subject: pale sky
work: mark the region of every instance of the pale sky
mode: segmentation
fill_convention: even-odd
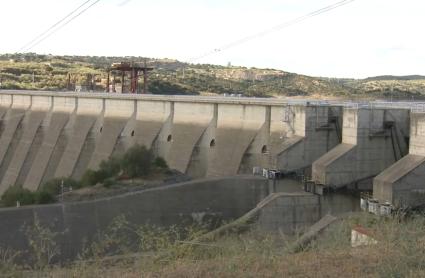
[[[171,58],[187,61],[237,40],[273,27],[337,2],[337,0],[175,0],[102,0],[68,25],[32,49],[35,53],[67,55],[116,56],[140,56],[156,58]],[[388,74],[397,75],[420,74],[425,75],[425,15],[425,0],[357,0],[349,4],[281,30],[200,59],[195,62],[225,65],[229,62],[233,65],[263,68],[274,68],[286,71],[315,76],[360,78]],[[0,53],[15,53],[25,44],[84,2],[83,0],[0,0]]]

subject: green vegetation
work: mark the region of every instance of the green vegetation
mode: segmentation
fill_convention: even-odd
[[[10,250],[1,252],[0,270],[3,275],[12,277],[25,275],[58,277],[224,277],[425,277],[425,215],[405,217],[380,218],[362,213],[348,217],[336,224],[302,250],[294,254],[287,250],[298,236],[286,236],[278,233],[272,234],[257,230],[255,223],[250,231],[243,234],[228,234],[212,242],[200,242],[195,239],[207,231],[203,226],[189,225],[182,227],[173,226],[166,229],[148,225],[136,226],[128,223],[124,217],[119,217],[104,231],[96,236],[96,240],[86,248],[77,261],[66,266],[52,265],[51,261],[60,251],[54,240],[57,235],[36,221],[33,228],[27,227],[29,242],[32,242],[30,253],[33,259],[34,266],[19,266],[15,262],[19,255]],[[375,233],[378,244],[361,247],[352,248],[350,244],[350,234],[353,227],[360,224]]]
[[[17,202],[21,205],[46,204],[54,202],[54,196],[49,192],[44,190],[40,190],[35,192],[33,192],[27,189],[22,188],[22,186],[17,185],[8,188],[3,194],[1,201],[2,205],[8,207],[13,206],[17,206]]]
[[[62,185],[73,188],[74,189],[78,189],[82,187],[81,183],[71,178],[55,178],[50,180],[45,183],[40,187],[39,191],[43,191],[50,194],[54,196],[59,194],[61,193]]]
[[[95,82],[94,89],[100,91],[104,91],[106,86],[106,70],[112,63],[121,62],[129,62],[144,63],[155,68],[149,78],[149,91],[154,94],[241,94],[247,96],[267,97],[276,96],[348,97],[373,98],[379,97],[384,98],[396,97],[409,98],[416,98],[425,96],[425,76],[411,76],[399,77],[389,76],[373,77],[365,79],[347,79],[312,77],[271,69],[263,69],[202,64],[190,64],[168,59],[153,59],[142,57],[115,57],[39,55],[32,53],[26,54],[10,54],[0,55],[0,82],[3,89],[61,90],[74,90],[75,86],[90,87],[93,78]],[[120,81],[117,76],[117,86],[120,87]],[[140,77],[140,87],[144,81]]]
[[[85,187],[90,187],[101,183],[105,187],[109,187],[116,183],[118,179],[131,179],[135,178],[146,177],[152,174],[156,171],[166,171],[168,167],[164,159],[160,157],[155,157],[152,151],[143,146],[138,145],[134,145],[125,152],[122,157],[111,157],[107,160],[101,162],[97,171],[88,169],[79,181],[69,178],[56,178],[48,181],[41,186],[37,191],[33,192],[20,186],[11,186],[2,196],[1,205],[8,207],[17,205],[17,201],[21,205],[46,204],[55,202],[57,195],[61,194],[62,187],[66,185],[66,189],[72,188],[73,190]]]
[[[101,162],[98,171],[90,170],[90,169],[85,172],[81,180],[82,187],[95,185],[99,183],[105,183],[106,180],[108,185],[119,178],[130,178],[130,179],[149,176],[154,170],[161,169],[169,169],[164,159],[160,157],[155,157],[153,152],[144,146],[134,145],[126,151],[122,157],[111,157],[107,160]]]

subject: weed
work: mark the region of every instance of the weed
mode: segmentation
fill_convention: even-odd
[[[59,244],[56,241],[59,234],[53,231],[49,228],[44,226],[40,223],[39,219],[35,214],[33,224],[28,226],[24,227],[25,232],[28,242],[29,249],[28,252],[32,259],[32,264],[35,269],[42,270],[49,266],[54,258],[60,254]]]

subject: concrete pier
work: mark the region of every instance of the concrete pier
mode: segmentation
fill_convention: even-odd
[[[341,143],[342,107],[326,106],[287,106],[288,110],[285,123],[288,127],[287,139],[282,141],[275,150],[275,155],[273,156],[276,160],[276,164],[275,168],[288,171],[294,171],[309,168],[313,162],[340,143]]]
[[[208,162],[208,167],[207,176],[223,176],[232,175],[237,174],[244,154],[260,130],[266,124],[266,107],[253,105],[243,105],[225,104],[218,107],[217,126],[215,132],[215,137],[213,142]]]
[[[397,207],[405,207],[421,205],[425,204],[425,117],[425,113],[412,113],[410,117],[410,139],[409,154],[404,157],[378,175],[373,182],[373,197],[381,203],[390,203]]]
[[[101,125],[97,134],[97,140],[95,143],[95,147],[88,166],[89,169],[97,170],[101,162],[108,159],[112,155],[115,146],[126,124],[135,113],[133,101],[125,100],[105,100],[104,116]]]
[[[137,102],[136,113],[136,119],[134,132],[134,136],[135,140],[132,142],[151,148],[155,139],[156,139],[160,132],[162,127],[172,119],[172,103],[165,101],[154,101],[149,100]]]
[[[361,108],[353,108],[345,107],[343,113],[343,128],[342,143],[324,155],[313,163],[312,168],[312,178],[316,183],[333,187],[340,187],[369,180],[371,186],[371,179],[378,174],[384,169],[403,157],[407,152],[407,148],[406,139],[409,133],[409,110],[405,109],[383,109]]]
[[[170,139],[170,149],[166,157],[167,162],[171,168],[176,169],[184,173],[186,173],[195,146],[198,142],[209,126],[214,124],[214,120],[216,113],[217,105],[211,104],[199,104],[175,103],[174,108],[174,112],[172,132],[172,136]]]
[[[39,129],[40,125],[46,114],[46,112],[40,111],[32,111],[26,115],[23,125],[23,132],[19,142],[15,150],[13,157],[8,166],[4,176],[0,185],[0,193],[3,193],[5,189],[15,184],[23,168],[23,165],[32,145],[34,141],[37,130]],[[33,146],[34,149],[38,146]]]
[[[75,99],[76,107],[76,113],[72,115],[72,119],[65,128],[67,139],[67,144],[55,172],[55,178],[75,176],[74,171],[78,162],[84,160],[82,159],[92,154],[82,152],[87,137],[95,122],[103,118],[104,104],[103,99]]]
[[[34,160],[38,163],[32,163],[30,170],[23,185],[24,187],[33,191],[37,189],[39,184],[40,184],[49,162],[60,134],[65,125],[69,119],[69,115],[65,113],[59,113],[53,113],[50,124],[47,129],[46,134]]]

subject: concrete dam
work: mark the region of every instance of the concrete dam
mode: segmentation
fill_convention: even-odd
[[[316,186],[337,188],[346,186],[364,184],[374,189],[374,198],[401,206],[421,202],[424,188],[420,181],[425,174],[423,167],[425,160],[425,113],[412,112],[409,105],[396,106],[390,103],[363,106],[353,103],[320,103],[274,99],[172,96],[106,94],[59,92],[0,91],[0,194],[13,185],[20,185],[33,191],[46,181],[55,177],[67,177],[80,178],[87,169],[97,169],[101,161],[113,155],[119,155],[136,143],[152,148],[155,153],[165,158],[169,166],[195,178],[227,176],[252,172],[253,167],[269,168],[301,173],[309,178]]]
[[[80,178],[86,169],[97,169],[101,161],[113,155],[118,155],[136,143],[152,148],[159,155],[165,158],[169,166],[193,177],[228,176],[240,173],[251,173],[253,166],[276,168],[278,164],[284,163],[287,169],[297,169],[309,166],[313,161],[338,143],[338,135],[335,128],[329,126],[329,121],[341,113],[341,108],[295,106],[291,107],[285,102],[277,102],[253,99],[239,99],[233,100],[214,98],[97,94],[48,93],[9,91],[0,93],[0,115],[2,122],[0,133],[0,194],[10,186],[17,184],[34,191],[44,182],[55,177],[67,177]],[[278,157],[281,153],[293,157],[292,161],[278,161]],[[304,142],[306,135],[311,139]],[[321,137],[316,134],[327,134]],[[300,152],[305,154],[300,157]]]

